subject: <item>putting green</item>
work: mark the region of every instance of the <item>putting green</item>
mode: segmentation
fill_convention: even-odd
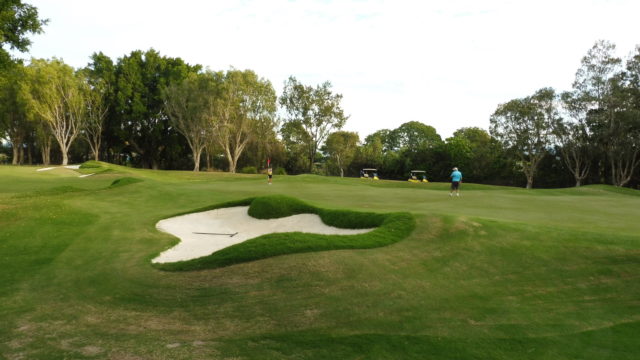
[[[599,185],[574,189],[530,190],[463,183],[460,198],[449,198],[446,183],[371,182],[309,175],[275,176],[273,185],[267,186],[263,176],[142,170],[94,162],[95,168],[36,171],[36,167],[0,166],[0,350],[0,358],[51,359],[425,359],[636,359],[640,317],[640,232],[638,191]],[[162,271],[149,264],[154,257],[177,243],[177,239],[154,228],[158,220],[222,203],[271,195],[287,195],[316,208],[383,214],[409,212],[415,221],[415,230],[403,240],[373,248],[306,252],[269,257],[212,269],[176,272]],[[128,177],[143,181],[111,186],[114,181]],[[97,175],[79,178],[84,172]]]

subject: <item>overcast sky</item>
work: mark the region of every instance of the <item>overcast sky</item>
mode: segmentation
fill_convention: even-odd
[[[638,20],[640,0],[529,1],[477,0],[451,1],[426,1],[337,0],[333,1],[255,0],[234,1],[176,0],[23,0],[38,8],[42,18],[51,19],[42,35],[34,36],[30,56],[41,58],[59,57],[74,67],[85,67],[92,52],[101,51],[115,60],[134,50],[154,48],[164,56],[179,57],[192,64],[201,64],[212,69],[251,69],[271,81],[277,92],[281,93],[285,79],[291,74],[310,86],[329,80],[335,92],[343,94],[343,108],[350,117],[345,130],[357,131],[362,138],[378,129],[393,129],[405,122],[415,120],[433,126],[443,138],[449,137],[457,128],[475,126],[488,129],[490,116],[499,103],[529,95],[541,87],[550,86],[560,90],[569,89],[582,57],[597,39],[610,40],[617,45],[619,55],[625,57],[640,43]]]

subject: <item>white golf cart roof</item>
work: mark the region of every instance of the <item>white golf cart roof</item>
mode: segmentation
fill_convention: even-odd
[[[411,170],[412,173],[424,173],[427,171],[421,170]]]
[[[364,168],[361,170],[366,171],[377,171],[377,169],[373,168]]]

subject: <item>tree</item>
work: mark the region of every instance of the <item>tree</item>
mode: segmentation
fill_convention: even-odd
[[[163,93],[166,111],[172,124],[186,139],[192,151],[194,164],[194,171],[198,172],[200,168],[200,160],[202,152],[210,141],[217,126],[214,115],[214,103],[218,88],[214,74],[210,72],[198,74],[189,74],[183,82],[169,85]]]
[[[406,149],[431,149],[441,144],[443,140],[433,127],[417,121],[411,121],[402,124],[396,129],[392,131],[392,137],[395,141],[397,149],[405,148]]]
[[[191,66],[187,64],[180,58],[170,58],[161,56],[157,51],[151,49],[145,52],[138,50],[118,60],[115,71],[114,108],[116,116],[115,122],[120,140],[128,145],[130,153],[136,156],[143,167],[158,169],[163,161],[173,156],[172,151],[177,151],[182,138],[176,129],[172,127],[164,110],[164,105],[161,90],[173,83],[180,82],[189,74],[200,70],[200,66]]]
[[[105,112],[100,131],[99,144],[97,147],[98,152],[102,153],[102,157],[107,161],[115,163],[122,163],[120,158],[124,148],[126,147],[125,142],[127,138],[123,124],[121,122],[121,116],[117,113],[118,109],[115,95],[118,89],[116,78],[116,67],[111,58],[101,52],[91,54],[90,61],[83,71],[89,85],[96,90],[96,94],[100,93],[101,102]],[[97,130],[92,133],[97,135]],[[94,141],[94,147],[98,144]],[[92,138],[98,140],[97,136]]]
[[[638,77],[637,72],[637,55],[628,60],[626,66],[626,72],[622,68],[622,60],[614,55],[615,44],[602,40],[595,43],[583,58],[576,74],[576,79],[573,85],[577,96],[587,109],[586,121],[600,147],[607,155],[611,171],[612,183],[616,186],[625,186],[630,180],[639,163],[640,136],[638,132],[638,108],[635,100],[634,79]]]
[[[11,62],[11,58],[4,46],[8,45],[10,49],[22,52],[26,52],[31,44],[31,40],[28,37],[29,34],[38,34],[43,32],[42,27],[49,21],[39,19],[37,8],[29,4],[25,4],[20,0],[3,0],[0,4],[0,69],[4,68]]]
[[[503,157],[503,151],[500,143],[489,134],[486,130],[475,127],[465,127],[455,131],[452,137],[446,140],[446,147],[450,157],[452,165],[455,165],[464,171],[464,176],[467,181],[478,182],[491,182],[498,178],[503,178],[502,174],[504,165],[501,161]]]
[[[52,134],[57,141],[62,154],[62,165],[67,165],[69,149],[84,127],[85,121],[86,105],[83,90],[84,85],[81,78],[75,74],[74,69],[60,60],[54,59],[50,61],[38,59],[32,59],[31,64],[27,67],[29,76],[30,102],[34,110],[48,125]]]
[[[280,102],[287,114],[286,123],[297,122],[307,135],[303,139],[307,154],[307,171],[312,171],[317,151],[326,138],[334,129],[338,130],[342,128],[348,119],[340,105],[342,94],[333,94],[331,90],[331,82],[326,82],[314,88],[298,82],[296,78],[292,76],[285,83],[284,91],[280,98]]]
[[[24,163],[23,144],[30,131],[30,123],[28,120],[28,111],[22,90],[25,76],[24,67],[20,64],[10,64],[4,71],[0,72],[0,135],[6,136],[12,144],[13,151],[12,164],[16,165]]]
[[[257,133],[257,128],[265,123],[274,124],[277,97],[271,84],[268,80],[260,78],[251,70],[240,71],[236,70],[228,70],[222,79],[220,95],[216,100],[215,109],[218,125],[218,130],[216,137],[226,156],[229,164],[229,172],[235,173],[238,160],[249,142]]]
[[[563,92],[561,96],[563,106],[570,119],[560,119],[554,126],[554,134],[558,140],[561,146],[561,152],[563,160],[573,176],[574,176],[576,187],[580,186],[589,173],[591,166],[594,153],[594,148],[592,145],[592,137],[586,122],[587,104],[574,92]]]
[[[108,99],[109,85],[103,80],[99,78],[95,78],[89,69],[84,69],[78,73],[83,80],[82,85],[82,89],[85,99],[86,114],[85,124],[83,128],[82,135],[90,147],[94,160],[98,162],[100,151],[104,123],[108,110]]]
[[[328,154],[335,162],[340,172],[340,176],[344,178],[344,169],[348,168],[354,157],[359,141],[359,137],[356,132],[338,131],[330,134],[327,138],[325,147]]]
[[[521,99],[515,99],[500,105],[491,117],[491,134],[501,141],[505,147],[511,149],[518,158],[523,172],[527,179],[526,189],[532,188],[535,174],[538,166],[551,142],[553,124],[557,121],[558,115],[555,106],[556,95],[552,88],[544,88],[537,91],[534,95]]]

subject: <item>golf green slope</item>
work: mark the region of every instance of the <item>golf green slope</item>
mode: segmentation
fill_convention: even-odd
[[[263,176],[140,170],[96,163],[92,169],[36,171],[35,167],[0,166],[0,342],[0,358],[15,359],[565,359],[637,359],[640,328],[640,198],[637,191],[590,185],[579,189],[531,190],[464,184],[461,198],[449,198],[446,184],[426,184],[303,176],[276,176],[271,187]],[[416,228],[407,238],[383,247],[288,254],[212,269],[182,272],[164,272],[151,265],[150,259],[177,242],[173,236],[155,230],[157,220],[220,203],[268,195],[284,195],[300,199],[314,208],[376,213],[411,212]]]

